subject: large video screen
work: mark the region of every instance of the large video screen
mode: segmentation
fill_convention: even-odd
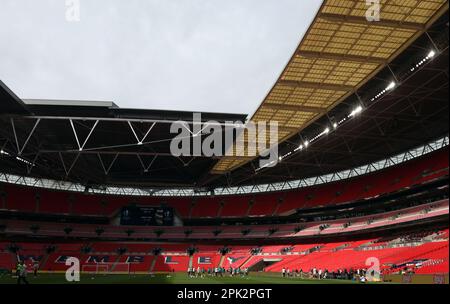
[[[149,226],[172,226],[174,223],[174,212],[172,208],[168,207],[161,207],[139,206],[128,206],[121,209],[120,223],[122,225]]]

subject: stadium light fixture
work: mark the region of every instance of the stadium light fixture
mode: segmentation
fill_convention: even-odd
[[[390,90],[394,89],[396,86],[396,84],[393,80],[386,88],[387,91]]]
[[[293,152],[289,152],[284,155],[279,157],[279,161],[281,161],[285,158],[291,155],[292,153]]]
[[[304,147],[303,144],[301,144],[293,151],[295,152],[303,150]]]
[[[24,163],[28,165],[30,165],[34,167],[34,166],[35,165],[30,162],[22,158],[17,156],[16,159],[17,160]]]
[[[324,130],[324,134],[328,134],[330,132],[330,128],[328,127]]]
[[[307,148],[309,144],[309,141],[305,141],[304,143],[304,147]]]
[[[415,71],[417,69],[428,61],[435,57],[436,53],[436,51],[435,50],[431,50],[427,55],[426,57],[425,57],[409,70],[412,72]]]
[[[335,121],[335,123],[333,123],[333,127],[335,130],[338,126],[338,125]]]
[[[360,113],[362,112],[362,106],[360,105],[354,109],[349,115],[351,117],[355,116]]]
[[[373,101],[379,98],[385,94],[389,91],[394,89],[397,85],[395,81],[391,81],[393,82],[390,82],[388,86],[372,98],[371,101]]]

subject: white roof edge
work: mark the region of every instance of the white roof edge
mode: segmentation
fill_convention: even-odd
[[[118,107],[114,102],[110,101],[101,101],[79,100],[59,100],[37,99],[22,99],[23,102],[27,105],[42,105],[65,106],[73,106],[96,107]]]

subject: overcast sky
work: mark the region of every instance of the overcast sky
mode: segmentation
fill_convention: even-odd
[[[21,98],[47,99],[103,100],[116,102],[120,107],[239,113],[250,114],[254,112],[278,77],[316,14],[322,0],[104,0],[80,0],[80,22],[66,22],[66,0],[0,0],[0,79]]]

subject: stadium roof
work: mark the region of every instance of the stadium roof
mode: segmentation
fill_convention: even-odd
[[[339,28],[357,29],[366,26],[364,32],[384,28],[380,36],[384,39],[382,45],[373,43],[377,36],[368,37],[363,44],[345,42],[349,33],[333,29],[334,19],[317,17],[306,37],[310,37],[317,22],[330,25],[320,31],[321,40],[329,30],[333,32],[325,46],[340,45],[347,48],[347,54],[336,58],[330,55],[334,50],[321,51],[319,58],[295,55],[271,92],[255,114],[269,105],[274,119],[283,121],[281,113],[289,112],[296,117],[300,113],[315,114],[311,120],[299,123],[284,120],[286,124],[295,124],[279,145],[281,161],[275,168],[259,168],[257,159],[247,158],[232,170],[217,171],[218,166],[223,166],[224,158],[203,156],[175,157],[170,153],[169,144],[174,135],[169,130],[170,123],[177,120],[192,121],[192,112],[121,109],[112,102],[21,100],[0,81],[0,172],[8,174],[73,182],[90,187],[102,188],[108,186],[212,189],[212,188],[282,182],[323,175],[362,166],[423,145],[448,135],[448,3],[439,11],[443,1],[404,1],[411,4],[410,12],[428,13],[430,22],[420,30],[416,29],[410,38],[399,38],[395,32],[412,32],[410,16],[397,23],[398,28],[391,30],[392,20],[369,26],[357,23],[352,10],[333,10],[332,14],[348,14],[344,21],[339,21]],[[373,46],[373,50],[393,44],[386,40],[386,31],[397,41],[405,41],[393,57],[376,63],[382,57],[357,54],[356,48]],[[323,81],[329,91],[336,86],[352,86],[356,87],[334,101],[327,95],[321,99],[298,97],[297,92],[320,92],[319,85],[310,85],[313,81]],[[202,121],[215,120],[220,124],[230,121],[245,121],[246,115],[211,113],[202,113]],[[358,74],[366,63],[354,56],[361,56],[378,66],[367,79]],[[279,87],[292,93],[286,100],[271,93]],[[285,82],[302,76],[303,86],[287,86]],[[320,12],[333,3],[350,4],[356,1],[327,1]],[[310,62],[311,70],[303,74],[303,62]],[[423,5],[424,9],[413,9],[412,5]],[[404,9],[390,7],[401,14]],[[346,72],[341,66],[348,66],[351,73]],[[306,142],[310,143],[307,148],[300,149]],[[322,74],[331,65],[334,69]],[[323,107],[322,111],[313,112],[318,107]],[[298,50],[304,51],[302,42]],[[424,19],[416,17],[416,23]],[[225,172],[216,175],[210,172]],[[319,77],[314,80],[306,77]]]
[[[151,110],[123,109],[111,102],[84,101],[20,100],[0,81],[2,100],[0,107],[0,146],[2,153],[0,157],[1,171],[9,173],[74,181],[87,185],[100,186],[107,184],[132,185],[174,185],[194,187],[196,180],[211,169],[218,159],[200,156],[184,157],[173,157],[170,151],[170,142],[178,133],[171,134],[170,129],[171,123],[178,121],[188,121],[192,129],[193,112]],[[203,121],[214,121],[223,125],[229,121],[245,121],[246,115],[218,113],[200,113]]]
[[[340,103],[300,132],[293,135],[279,145],[281,162],[273,168],[261,168],[257,159],[253,160],[230,172],[207,182],[220,186],[224,184],[231,186],[257,184],[311,177],[337,172],[382,159],[386,156],[402,152],[448,134],[449,120],[448,98],[449,94],[448,49],[448,37],[449,31],[448,14],[445,14],[398,56],[366,83]]]
[[[278,139],[280,143],[297,134],[353,94],[363,85],[371,79],[431,26],[448,8],[448,2],[444,0],[381,1],[381,21],[367,21],[366,14],[368,7],[365,1],[353,0],[325,0],[315,19],[289,62],[272,89],[251,119],[256,122],[263,121],[278,121],[279,125]],[[245,164],[255,158],[250,150],[245,153],[247,157],[224,156],[213,168],[212,173],[221,174],[229,172]]]

